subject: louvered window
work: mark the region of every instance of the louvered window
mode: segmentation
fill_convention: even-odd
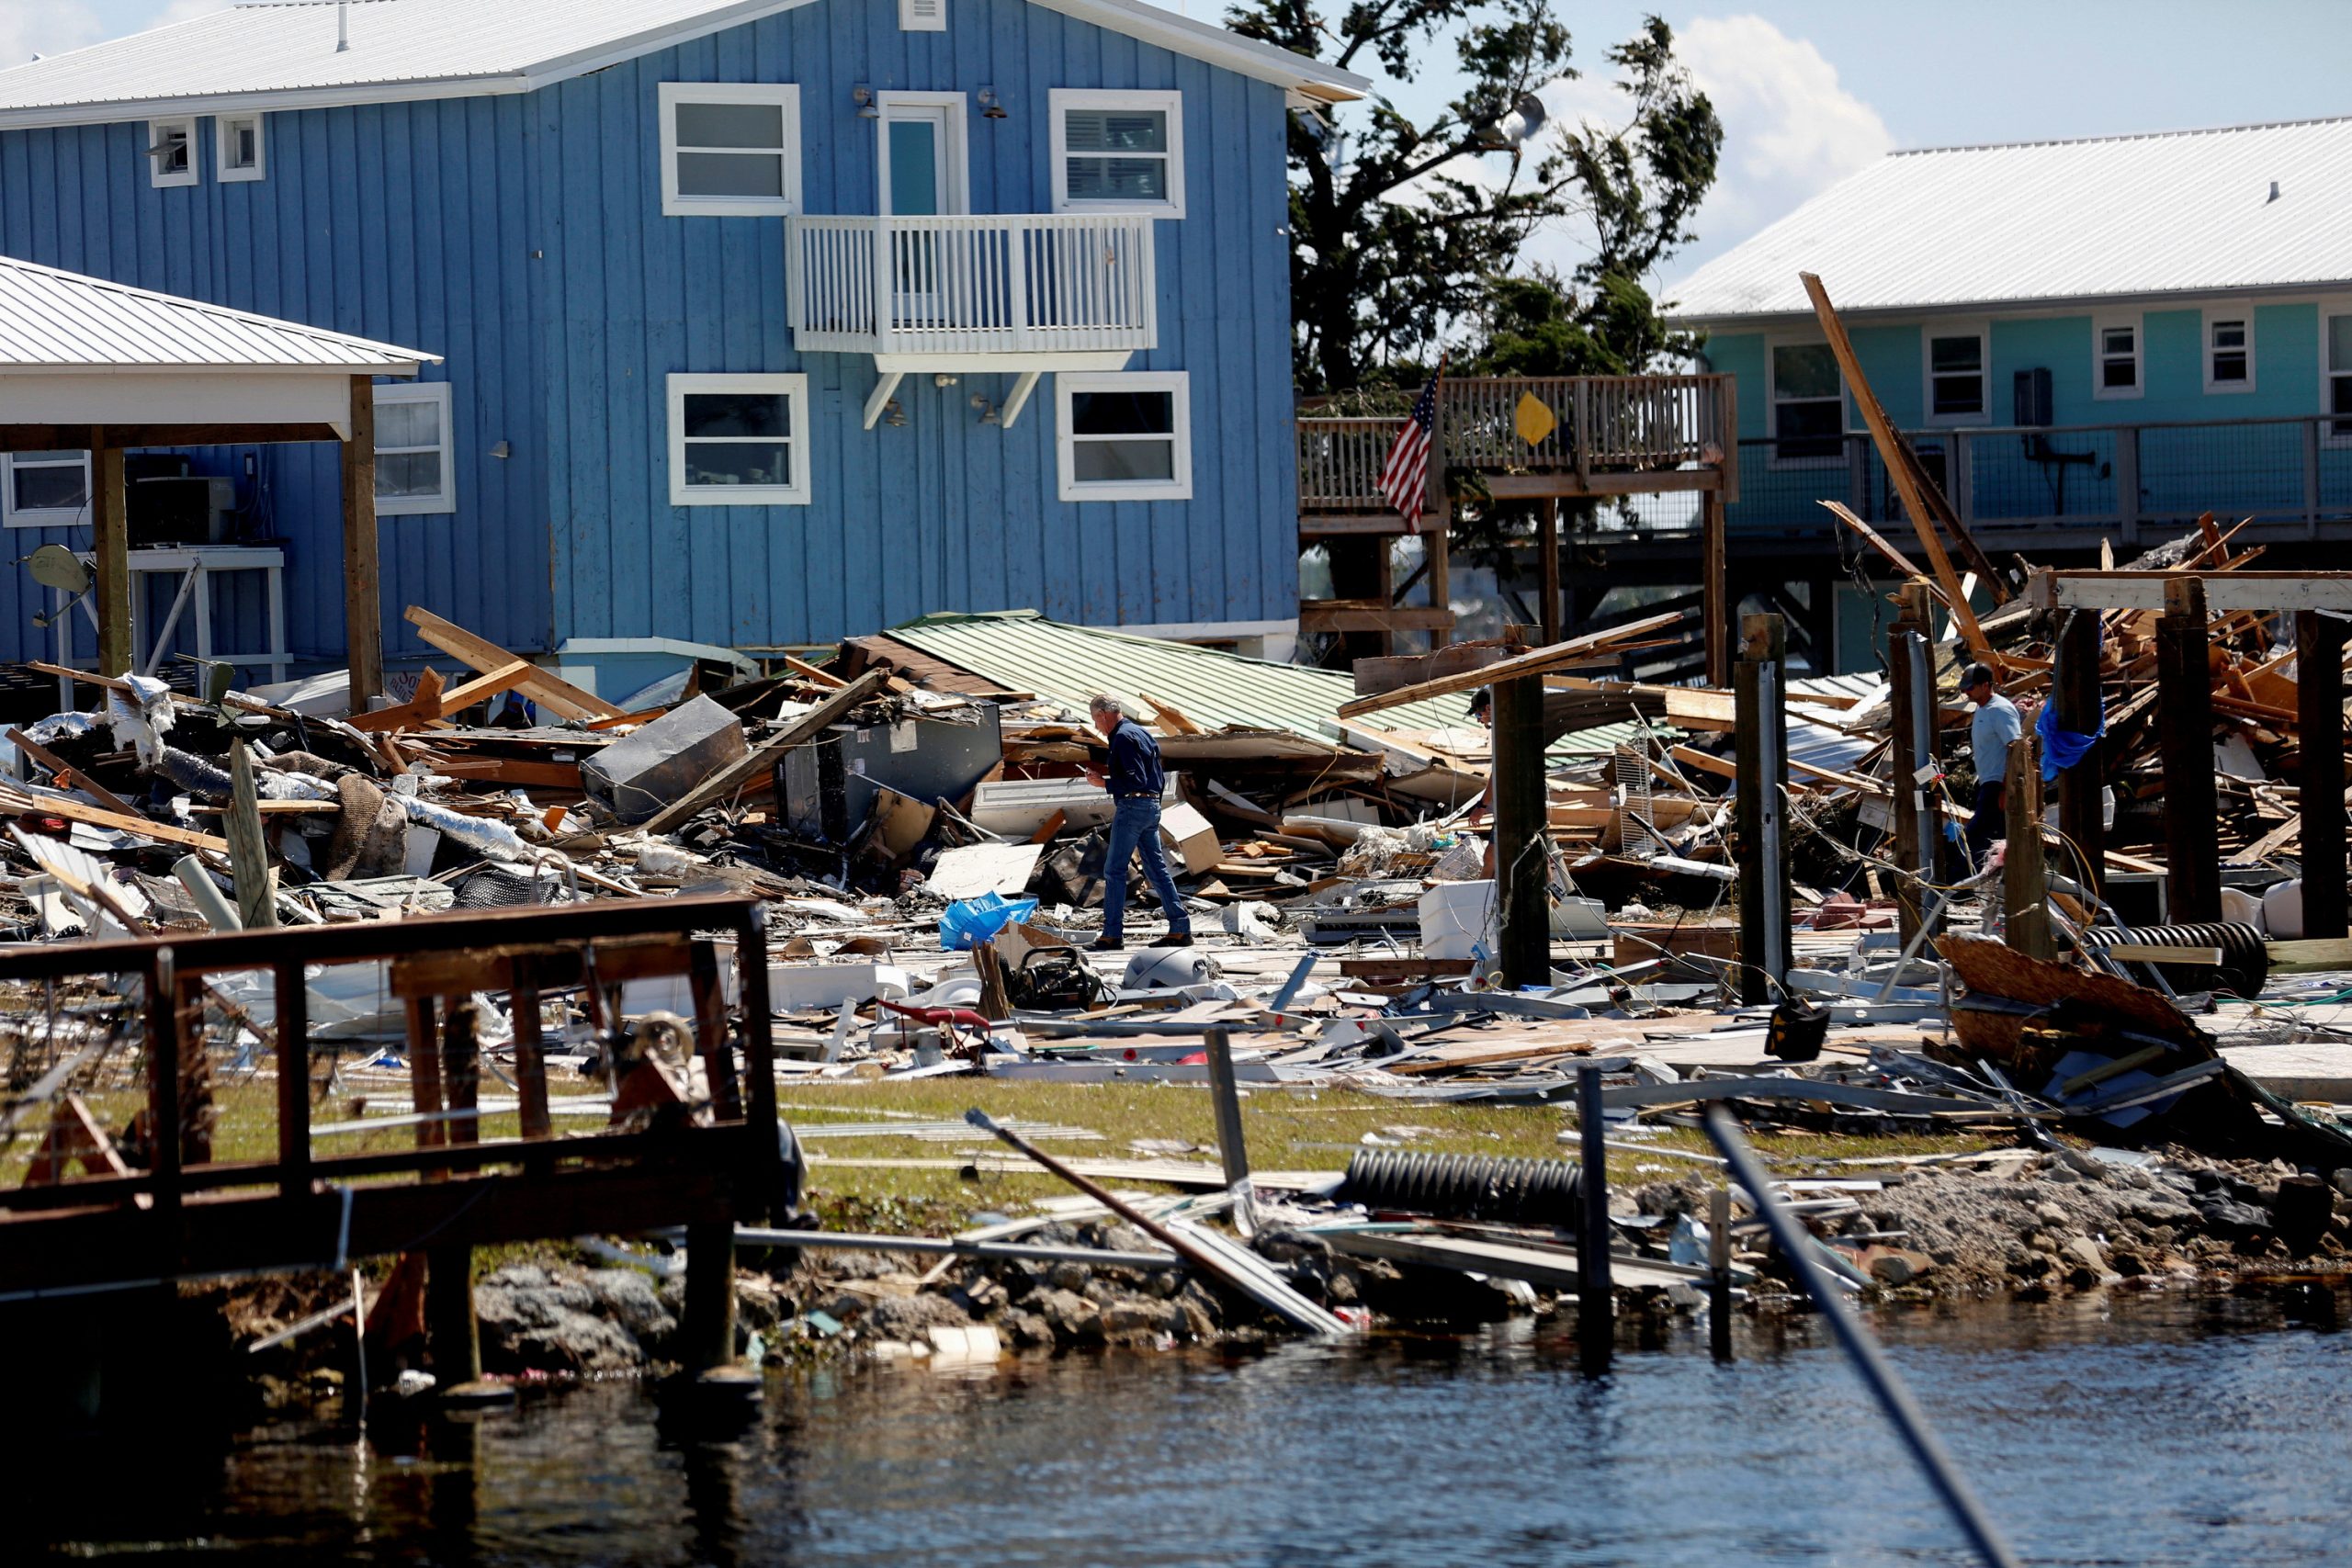
[[[899,23],[903,31],[944,31],[946,28],[945,0],[899,0]]]

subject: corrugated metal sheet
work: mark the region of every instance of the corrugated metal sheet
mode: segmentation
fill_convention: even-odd
[[[1036,693],[1080,711],[1097,690],[1164,700],[1204,727],[1279,729],[1328,742],[1324,728],[1355,694],[1352,678],[1346,673],[1247,658],[1225,652],[1046,619],[1030,611],[991,615],[929,617],[892,629],[890,637],[1014,690]],[[1405,705],[1366,716],[1363,722],[1385,730],[1433,729],[1462,723],[1468,698],[1457,696]]]
[[[84,124],[160,106],[203,105],[250,95],[297,96],[281,107],[523,91],[809,3],[806,0],[351,0],[345,10],[349,47],[338,50],[338,6],[330,0],[254,0],[232,8],[0,72],[0,124]],[[1360,76],[1136,0],[1042,0],[1077,18],[1286,86],[1318,86],[1329,98],[1354,97],[1371,85]],[[847,0],[877,11],[888,0]]]
[[[1869,311],[2286,288],[2352,280],[2352,118],[2106,139],[1897,152],[1847,178],[1760,233],[1701,267],[1673,291],[1677,319],[1701,321],[1812,312],[1797,274],[1818,272],[1840,311]]]
[[[0,256],[0,369],[32,367],[344,369],[356,373],[414,374],[421,362],[439,362],[435,355]]]

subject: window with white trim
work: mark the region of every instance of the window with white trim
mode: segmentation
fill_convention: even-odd
[[[2093,320],[2093,397],[2099,400],[2133,399],[2143,396],[2144,389],[2144,349],[2143,320],[2138,314]]]
[[[147,153],[151,166],[151,184],[157,188],[195,186],[199,182],[196,160],[197,123],[192,116],[171,118],[153,120],[147,123]]]
[[[802,373],[731,375],[673,374],[666,378],[672,505],[802,505],[810,502],[808,434],[808,377]]]
[[[263,139],[263,114],[256,112],[220,115],[215,118],[216,176],[222,183],[255,182],[265,178],[265,152]]]
[[[451,433],[451,388],[446,383],[382,384],[374,390],[375,428],[376,511],[379,516],[455,513],[456,509]]]
[[[92,484],[90,457],[88,452],[43,452],[0,455],[0,523],[17,528],[79,526],[88,523]]]
[[[946,31],[946,0],[899,0],[899,26],[903,31]]]
[[[2325,429],[2331,445],[2352,445],[2352,312],[2331,314],[2323,312],[2323,374],[2324,380],[2326,412],[2335,416]]]
[[[1984,420],[1987,410],[1988,341],[1985,330],[1979,327],[1967,330],[1928,333],[1928,417],[1932,423]]]
[[[1114,500],[1183,500],[1192,498],[1189,372],[1057,373],[1058,497],[1064,501]]]
[[[665,216],[786,216],[799,210],[801,170],[798,90],[796,85],[663,83],[658,88],[663,212]]]
[[[1179,219],[1184,215],[1182,94],[1178,91],[1052,89],[1049,94],[1052,210],[1142,212]]]
[[[2205,317],[2205,389],[2209,392],[2251,391],[2255,387],[2255,367],[2250,310],[2226,313],[2208,313]]]
[[[1844,400],[1841,377],[1835,355],[1826,342],[1772,344],[1768,360],[1769,399],[1772,414],[1773,464],[1832,464],[1843,458]]]

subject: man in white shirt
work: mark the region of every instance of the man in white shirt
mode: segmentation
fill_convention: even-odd
[[[1971,727],[1972,753],[1977,780],[1973,818],[1966,835],[1972,859],[1980,868],[1993,841],[2006,837],[2004,788],[2010,744],[2023,736],[2022,718],[2014,703],[1997,694],[1994,671],[1982,662],[1970,665],[1961,676],[1961,690],[1975,706]]]

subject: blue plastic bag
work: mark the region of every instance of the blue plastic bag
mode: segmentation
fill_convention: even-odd
[[[965,951],[990,939],[1010,923],[1026,919],[1039,906],[1035,897],[1009,900],[993,891],[975,898],[951,903],[942,915],[938,934],[944,948],[949,951]]]

